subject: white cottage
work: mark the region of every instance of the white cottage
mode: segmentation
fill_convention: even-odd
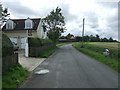
[[[36,18],[32,19],[29,18],[25,19],[9,19],[3,27],[2,31],[9,37],[11,41],[17,43],[20,49],[25,49],[25,45],[27,37],[27,36],[32,37],[38,37],[43,39],[47,38],[47,33],[44,29],[43,31],[42,23],[42,19],[40,18]]]

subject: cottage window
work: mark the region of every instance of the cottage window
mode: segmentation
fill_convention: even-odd
[[[32,29],[33,27],[33,21],[32,20],[28,18],[29,19],[25,20],[25,29]]]
[[[13,29],[13,26],[14,22],[13,21],[9,19],[6,23],[6,29]]]

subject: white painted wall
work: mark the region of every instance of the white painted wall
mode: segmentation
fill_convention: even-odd
[[[39,38],[44,38],[44,33],[42,25],[42,21],[40,20],[37,30],[37,34]]]
[[[28,38],[21,38],[21,49],[25,49],[26,47],[26,39]]]
[[[26,43],[25,46],[25,57],[29,57],[29,52],[28,43]]]
[[[44,39],[49,38],[47,36],[47,32],[48,31],[44,32]]]
[[[17,38],[10,38],[11,42],[17,43]]]

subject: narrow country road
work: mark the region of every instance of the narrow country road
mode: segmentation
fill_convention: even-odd
[[[118,73],[107,66],[93,59],[78,51],[69,44],[70,45],[65,45],[60,47],[57,51],[44,62],[36,68],[33,73],[29,79],[25,81],[21,88],[118,88]],[[38,75],[34,74],[34,72],[35,72],[41,68],[46,68],[50,70],[50,72],[46,74],[42,75]]]

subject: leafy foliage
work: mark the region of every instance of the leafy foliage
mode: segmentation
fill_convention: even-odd
[[[49,44],[53,43],[54,42],[49,39],[41,39],[42,43],[42,45]]]
[[[32,47],[39,47],[44,45],[47,44],[54,43],[49,39],[42,39],[35,37],[30,37],[28,38],[29,46]]]
[[[84,42],[117,42],[115,39],[114,41],[112,37],[108,38],[104,37],[105,38],[100,38],[100,37],[97,33],[96,36],[91,35],[89,36],[87,35],[83,37]],[[82,41],[82,37],[78,36],[76,36],[76,41]]]
[[[73,37],[73,35],[69,33],[66,37],[67,37],[67,38],[69,41],[72,35]]]
[[[28,38],[29,46],[32,47],[37,47],[42,46],[42,42],[40,38],[34,37],[30,37]]]
[[[43,20],[43,24],[44,28],[45,28],[49,30],[48,32],[48,36],[52,41],[57,42],[59,38],[60,35],[62,35],[60,34],[64,32],[65,28],[64,25],[65,27],[64,17],[61,12],[61,8],[57,7],[55,10],[51,11],[49,15],[45,18]]]
[[[13,45],[9,38],[6,36],[8,35],[2,34],[2,57],[8,56],[13,54],[14,52]]]
[[[8,13],[8,8],[4,8],[4,10],[1,3],[0,4],[0,21],[1,19],[4,23],[7,19],[5,18],[7,17],[11,14]]]
[[[58,47],[54,46],[48,49],[43,51],[39,56],[39,57],[44,58],[46,58],[53,54],[56,50],[57,48]]]
[[[24,68],[22,68],[22,67],[19,63],[18,65],[14,65],[9,68],[6,73],[3,74],[2,79],[2,86],[3,90],[6,88],[17,88],[22,81],[26,79],[25,78],[31,73]]]

